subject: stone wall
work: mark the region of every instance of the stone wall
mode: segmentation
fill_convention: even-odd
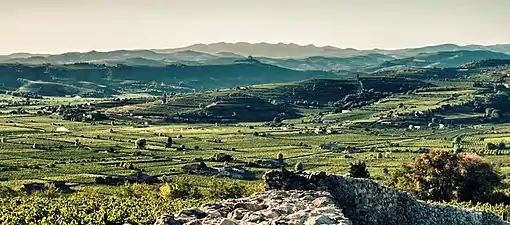
[[[155,225],[313,225],[326,224],[349,225],[353,224],[342,214],[342,211],[336,206],[332,196],[327,192],[315,191],[293,190],[287,191],[271,190],[260,193],[256,193],[249,197],[237,199],[232,199],[210,204],[205,204],[199,209],[193,209],[183,210],[175,217],[172,215],[162,215],[155,223]]]
[[[353,225],[502,225],[507,223],[503,221],[496,215],[492,213],[468,210],[455,207],[430,204],[416,199],[408,193],[395,190],[379,184],[367,179],[357,179],[341,176],[327,174],[323,172],[315,173],[295,173],[283,171],[270,171],[264,175],[265,187],[268,190],[312,190],[329,192],[332,196],[337,206],[342,210],[344,215],[351,221]]]

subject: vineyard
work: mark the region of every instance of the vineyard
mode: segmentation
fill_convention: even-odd
[[[333,104],[306,106],[290,103],[292,116],[261,122],[208,123],[199,121],[177,122],[172,118],[183,118],[191,112],[206,116],[211,113],[227,111],[230,119],[233,111],[255,112],[242,104],[243,99],[251,104],[260,103],[262,98],[268,98],[263,106],[270,110],[280,109],[278,101],[268,100],[279,96],[277,90],[288,90],[279,84],[257,86],[249,90],[222,90],[173,96],[163,105],[160,98],[140,95],[126,96],[121,99],[82,98],[78,99],[52,97],[34,100],[28,104],[25,98],[0,95],[0,181],[3,188],[0,194],[0,224],[152,224],[157,216],[228,197],[238,197],[262,190],[261,177],[267,170],[278,168],[292,169],[299,163],[306,170],[343,174],[348,173],[351,163],[361,161],[367,164],[371,179],[386,184],[390,173],[433,149],[477,153],[494,164],[504,179],[510,176],[509,150],[505,145],[510,143],[510,129],[507,122],[479,123],[484,114],[467,108],[477,98],[485,97],[475,89],[462,90],[458,87],[450,88],[435,87],[389,95],[370,104],[343,111],[334,110]],[[254,176],[247,179],[237,176],[221,178],[207,174],[195,174],[183,168],[204,167],[211,168],[242,168]],[[52,190],[26,194],[21,189],[22,184],[63,182],[75,193],[65,194]],[[460,206],[491,210],[509,221],[510,207],[502,205],[455,203]],[[141,173],[154,179],[151,184],[110,183],[105,181]],[[282,164],[275,167],[258,165],[257,161],[272,162],[282,160]],[[224,103],[221,109],[209,110],[216,101]],[[285,92],[285,99],[292,98],[291,93]],[[218,160],[219,155],[226,157],[230,160]]]

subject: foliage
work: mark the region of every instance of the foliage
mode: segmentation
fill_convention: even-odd
[[[135,145],[136,149],[145,149],[147,145],[147,140],[145,139],[138,139],[137,141],[136,139]]]
[[[302,172],[304,169],[303,163],[302,162],[298,162],[295,166],[295,170],[299,172]]]
[[[202,202],[206,202],[211,201],[206,199],[197,200],[193,199],[185,200],[175,199],[171,201],[151,193],[144,193],[140,195],[125,196],[121,194],[108,195],[93,193],[78,193],[70,195],[58,195],[51,198],[39,195],[9,197],[9,198],[0,197],[0,224],[13,224],[20,225],[39,224],[43,225],[66,224],[89,224],[93,225],[122,224],[153,224],[156,218],[165,213],[176,213],[180,210],[185,208],[196,207]]]
[[[453,200],[482,202],[487,201],[490,197],[494,188],[501,184],[501,179],[496,172],[492,165],[479,156],[473,153],[467,153],[453,154],[447,151],[437,150],[432,150],[430,153],[422,155],[407,165],[404,165],[392,174],[390,180],[390,186],[411,192],[421,199],[439,201],[449,201]]]
[[[360,161],[356,163],[350,163],[349,174],[351,176],[355,178],[370,178],[370,174],[366,166],[365,162],[362,162]]]
[[[203,195],[197,187],[191,184],[190,180],[187,179],[183,177],[175,177],[177,178],[173,178],[171,182],[163,184],[159,189],[159,195],[165,198],[176,199],[185,199],[190,198],[199,199],[203,197]]]
[[[232,182],[228,182],[220,180],[217,180],[212,182],[211,186],[207,189],[206,196],[213,198],[227,199],[232,198],[239,198],[248,195],[248,188],[244,185],[238,183]]]

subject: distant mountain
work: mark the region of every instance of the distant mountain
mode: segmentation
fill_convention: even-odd
[[[307,45],[303,46],[291,43],[289,44],[280,43],[276,44],[266,43],[258,43],[254,44],[245,42],[231,43],[219,42],[221,43],[205,44],[197,44],[182,48],[172,49],[166,49],[154,50],[155,52],[166,53],[188,50],[196,51],[214,54],[221,52],[228,52],[244,56],[264,57],[275,58],[303,58],[313,56],[343,57],[366,54],[365,52],[354,49],[342,49],[330,46],[320,47],[313,45]]]
[[[216,65],[231,64],[237,61],[246,59],[248,58],[231,52],[223,52],[212,54],[189,50],[164,53],[160,53],[148,50],[119,50],[121,51],[103,52],[98,52],[94,51],[83,53],[66,53],[58,55],[40,56],[35,56],[23,55],[27,58],[0,58],[0,62],[7,63],[36,64],[50,64],[59,65],[77,63],[89,63],[110,65],[149,66],[164,66],[174,64],[197,65]],[[261,62],[295,70],[321,70],[325,71],[340,70],[354,70],[371,65],[376,65],[395,58],[382,54],[373,53],[371,54],[340,58],[336,57],[315,56],[311,57],[291,59],[292,58],[279,58],[257,57]]]
[[[216,65],[231,64],[236,61],[245,59],[249,56],[253,56],[261,62],[295,70],[321,70],[325,71],[344,70],[359,71],[366,67],[375,68],[388,60],[387,65],[416,66],[428,66],[435,63],[441,67],[458,66],[457,61],[486,59],[490,56],[496,58],[506,58],[505,54],[510,54],[510,45],[493,45],[489,46],[473,45],[463,46],[448,44],[396,50],[384,50],[380,49],[368,50],[343,49],[330,46],[320,47],[313,45],[279,44],[261,43],[253,44],[241,42],[237,43],[223,43],[197,44],[182,48],[157,50],[119,50],[107,52],[92,51],[88,52],[71,52],[55,55],[22,53],[0,56],[0,63],[43,64],[53,64],[57,65],[77,63],[90,63],[112,65],[122,64],[132,66],[151,66],[156,67],[174,64],[197,65]],[[453,60],[445,59],[439,55],[443,55],[447,58],[452,57],[442,52],[460,52],[460,58]],[[442,54],[434,56],[437,52]],[[419,64],[420,60],[425,62]],[[436,62],[432,60],[442,60]]]
[[[262,62],[279,66],[286,68],[301,70],[317,70],[334,71],[359,70],[366,67],[380,64],[386,61],[390,60],[394,60],[395,58],[387,55],[375,53],[371,53],[371,54],[356,56],[342,58],[336,57],[329,57],[317,56],[299,59],[283,59],[261,58],[257,58]]]
[[[299,45],[291,43],[289,44],[280,43],[276,44],[266,43],[248,43],[244,42],[232,43],[219,42],[210,44],[197,44],[181,48],[171,49],[167,49],[153,50],[157,52],[167,53],[171,52],[189,50],[214,54],[221,52],[228,52],[244,56],[264,57],[275,58],[303,58],[315,56],[336,57],[346,57],[362,55],[366,55],[372,53],[376,53],[390,55],[396,57],[408,57],[423,53],[431,53],[447,51],[476,50],[485,50],[510,54],[510,44],[502,45],[490,45],[486,46],[478,45],[473,45],[461,46],[453,44],[446,44],[422,47],[418,48],[412,48],[393,50],[374,49],[372,50],[360,50],[349,48],[344,49],[331,46],[327,46],[321,47],[313,45]]]
[[[510,55],[505,54],[496,52],[480,50],[474,51],[463,50],[459,51],[450,51],[430,53],[421,53],[415,56],[383,62],[378,66],[373,69],[386,69],[403,68],[414,67],[431,68],[435,67],[440,68],[457,67],[464,64],[474,61],[484,60],[489,59],[510,59]]]

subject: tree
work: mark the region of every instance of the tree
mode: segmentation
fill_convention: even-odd
[[[485,117],[491,117],[492,113],[493,110],[494,112],[494,109],[492,108],[486,108],[485,111]]]
[[[500,119],[501,117],[501,111],[497,109],[494,110],[493,109],[490,115],[491,118],[496,119]]]
[[[147,145],[147,140],[145,139],[137,139],[135,143],[136,149],[145,149]]]
[[[389,185],[398,189],[411,192],[419,198],[423,200],[446,201],[456,200],[459,201],[468,201],[483,202],[489,200],[495,187],[501,184],[501,179],[495,171],[493,166],[475,153],[465,153],[455,154],[447,151],[439,150],[432,150],[429,154],[424,154],[407,165],[403,165],[402,167],[391,174]]]
[[[388,168],[384,167],[386,168],[383,168],[383,173],[386,175],[388,175],[389,171]]]
[[[460,144],[462,141],[461,137],[457,136],[453,139],[453,143],[456,144]]]
[[[361,162],[359,160],[356,164],[350,163],[349,174],[351,177],[358,178],[370,178],[370,174],[367,168],[365,162]]]
[[[295,170],[298,172],[302,172],[304,169],[303,163],[302,162],[298,162],[295,166]]]
[[[164,93],[161,98],[161,102],[162,104],[166,104],[167,102],[167,95],[168,94]]]
[[[277,155],[277,159],[279,163],[280,161],[280,164],[283,164],[284,162],[284,157],[282,153],[280,153]]]
[[[167,140],[166,146],[167,148],[172,146],[173,142],[173,141],[172,137],[168,137]]]

